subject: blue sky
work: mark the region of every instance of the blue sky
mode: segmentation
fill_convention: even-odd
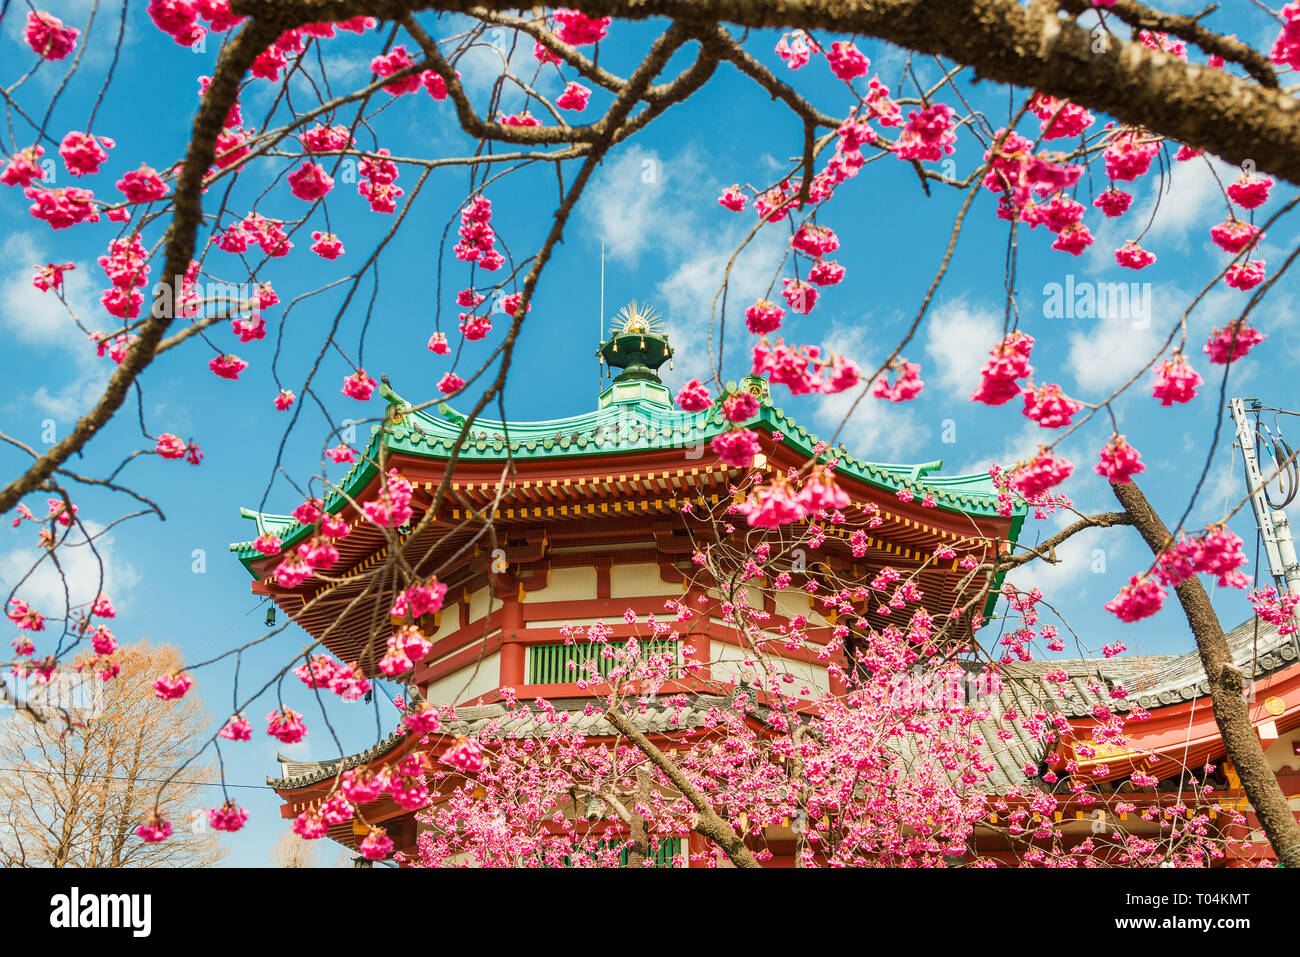
[[[176,641],[194,662],[262,636],[264,609],[226,545],[252,536],[240,505],[288,512],[301,497],[273,468],[282,440],[286,472],[301,483],[319,471],[325,420],[309,402],[286,440],[289,417],[270,405],[280,385],[298,392],[342,299],[337,291],[286,305],[362,261],[392,220],[369,212],[353,186],[340,183],[327,201],[331,224],[349,252],[333,266],[308,252],[310,230],[324,228],[320,212],[294,237],[295,251],[263,269],[283,302],[268,312],[270,339],[241,346],[225,326],[158,359],[145,375],[143,410],[149,430],[195,438],[207,454],[201,467],[144,456],[129,464],[123,478],[156,500],[168,519],[136,518],[101,538],[120,638]],[[596,405],[600,243],[606,248],[605,316],[633,297],[661,309],[678,352],[671,387],[705,371],[709,313],[724,264],[754,220],[718,206],[718,193],[732,182],[770,184],[801,150],[801,126],[734,70],[724,65],[704,90],[610,153],[593,181],[537,290],[503,401],[511,419],[544,419],[579,413]],[[1207,232],[1225,213],[1213,175],[1198,161],[1140,181],[1133,211],[1116,223],[1088,211],[1097,244],[1079,259],[1052,250],[1045,231],[1021,230],[1018,303],[1039,375],[1087,401],[1104,397],[1150,356],[1197,289],[1227,261]],[[922,364],[923,395],[902,407],[865,400],[840,435],[855,455],[883,462],[944,460],[946,473],[984,470],[992,460],[1011,465],[1053,434],[1022,417],[1018,401],[994,410],[967,402],[987,350],[1001,333],[1005,231],[989,192],[980,193],[929,317],[905,356]],[[926,198],[910,166],[886,157],[844,186],[819,218],[839,234],[846,282],[826,291],[813,314],[786,322],[787,338],[833,346],[872,368],[901,336],[940,261],[962,194],[939,186]],[[110,373],[54,300],[30,287],[32,264],[74,260],[67,295],[90,328],[110,328],[96,300],[106,283],[94,260],[118,228],[106,221],[56,233],[27,215],[23,196],[8,187],[0,192],[0,318],[12,355],[2,407],[5,432],[38,447],[44,433],[66,434]],[[468,188],[465,171],[435,171],[400,234],[384,253],[364,350],[364,368],[414,402],[428,400],[449,363],[424,349],[441,301],[443,329],[456,341],[454,294],[469,278],[446,244],[440,300],[436,283],[440,235]],[[94,129],[118,140],[103,171],[82,184],[108,195],[120,175],[144,162],[162,170],[180,158],[197,100],[196,76],[211,72],[216,44],[197,54],[162,37],[133,3],[121,62]],[[1247,294],[1219,286],[1190,318],[1189,355],[1207,383],[1186,407],[1159,408],[1146,381],[1116,404],[1122,428],[1148,464],[1140,484],[1166,517],[1180,515],[1207,453],[1222,370],[1199,354],[1210,327],[1232,318]],[[1134,533],[1122,529],[1081,536],[1059,551],[1063,563],[1011,576],[1022,588],[1038,584],[1093,650],[1122,636],[1134,654],[1190,651],[1192,642],[1176,606],[1138,625],[1122,626],[1100,608],[1150,557]],[[1228,392],[1288,408],[1300,336],[1290,320],[1297,285],[1287,278],[1253,317],[1270,340],[1232,368]],[[465,155],[450,106],[419,93],[393,102],[373,124],[380,143],[400,155]],[[517,256],[529,253],[548,229],[556,191],[553,173],[529,168],[489,187],[497,231]],[[1042,290],[1071,276],[1077,282],[1150,281],[1152,321],[1046,318]],[[51,135],[82,128],[111,55],[116,23],[99,22],[91,34],[83,65],[53,112]],[[283,828],[274,793],[257,787],[231,792],[252,813],[245,831],[229,840],[231,864],[261,865]],[[729,297],[728,329],[741,328],[739,310],[767,289],[785,246],[781,232],[765,231],[740,260]],[[1099,420],[1067,440],[1062,451],[1077,467],[1067,489],[1083,510],[1111,510],[1116,503],[1091,468],[1110,428]],[[262,160],[242,172],[231,207],[241,213],[270,186],[260,212],[289,219],[306,209],[280,181],[288,160]],[[257,736],[223,751],[231,783],[257,786],[275,766],[276,742],[262,735],[261,717],[275,705],[264,697],[247,710]],[[791,78],[772,52],[776,33],[756,35],[749,48],[827,112],[843,115],[850,103],[821,60]],[[1231,458],[1226,430],[1189,524],[1215,519],[1244,493],[1239,460]],[[70,467],[97,475],[143,442],[133,409],[126,409]],[[330,42],[324,56],[336,89],[363,82],[387,31]],[[395,721],[387,703],[334,707],[330,718],[346,751],[364,748]],[[378,415],[383,403],[358,404],[338,392],[349,365],[330,353],[313,387],[336,419]],[[295,625],[245,656],[243,686],[259,685],[306,637]],[[779,403],[814,430],[829,437],[847,409],[846,396],[794,400],[778,394]],[[0,580],[8,589],[35,558],[31,526],[0,532]],[[616,24],[600,63],[623,71],[652,38],[655,24]],[[1143,243],[1159,260],[1139,275],[1115,266],[1111,252],[1146,222],[1159,188],[1159,211]],[[307,712],[313,732],[292,755],[322,759],[338,753],[305,692],[290,678],[284,701]],[[340,321],[338,343],[356,361],[372,284],[368,278]],[[1211,24],[1267,47],[1276,31],[1258,10],[1244,9]],[[200,671],[197,688],[219,722],[231,708],[230,668]],[[87,491],[76,498],[83,516],[103,525],[131,509],[122,498]],[[860,44],[885,82],[896,91],[905,57],[881,43]],[[459,66],[480,108],[495,64],[486,53]],[[1,27],[11,82],[30,61],[13,17]],[[996,127],[1006,118],[1006,90],[962,87]],[[206,367],[219,348],[251,362],[237,383],[218,379]],[[67,63],[28,80],[25,104],[43,107]],[[1258,254],[1274,268],[1296,240],[1284,220]],[[964,133],[952,158],[959,179],[982,161],[982,148]],[[1213,596],[1225,626],[1246,618],[1250,608],[1240,593]],[[748,372],[745,335],[726,340],[726,378]],[[73,584],[93,595],[97,571],[82,553],[69,567]],[[270,85],[257,83],[244,97],[245,117],[261,119]],[[90,4],[49,0],[48,10],[79,24]],[[33,601],[53,602],[53,578],[39,575],[26,587]],[[1247,508],[1232,523],[1253,555],[1253,522]],[[231,258],[215,251],[208,261],[216,274],[238,281]],[[1024,542],[1055,532],[1054,518],[1025,525]],[[466,376],[488,349],[471,343],[457,371]],[[439,37],[458,30],[456,19],[423,21]],[[928,86],[938,67],[918,56],[912,66]],[[1292,194],[1280,185],[1262,211],[1269,215]],[[531,76],[530,42],[511,61]],[[5,448],[0,461],[11,476],[23,459]],[[695,47],[670,62],[668,75],[687,65]],[[418,172],[404,167],[399,181],[409,192]],[[540,82],[552,96],[563,87],[553,74]],[[74,183],[60,163],[56,186]],[[597,91],[587,115],[608,103]],[[273,371],[274,338],[284,341]],[[1226,184],[1236,173],[1217,164]]]

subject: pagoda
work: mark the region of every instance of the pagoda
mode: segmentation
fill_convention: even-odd
[[[617,737],[596,701],[605,689],[575,679],[584,651],[565,639],[567,626],[606,622],[613,643],[638,634],[623,615],[663,615],[666,601],[703,602],[717,597],[693,575],[693,535],[701,512],[730,500],[743,471],[718,462],[709,441],[731,427],[718,403],[700,413],[677,410],[657,371],[672,361],[673,347],[652,310],[631,303],[596,352],[609,380],[591,412],[544,422],[467,420],[448,404],[417,408],[384,384],[387,406],[360,459],[324,500],[323,511],[350,525],[328,574],[285,587],[272,574],[280,558],[257,551],[252,540],[230,546],[253,578],[253,586],[334,655],[374,678],[390,627],[389,609],[405,584],[391,551],[399,543],[407,566],[448,586],[442,609],[418,622],[432,647],[400,680],[430,704],[455,706],[455,720],[426,738],[398,729],[361,753],[321,763],[280,758],[280,772],[267,781],[281,795],[285,819],[321,803],[346,768],[392,766],[416,749],[439,753],[457,740],[509,719],[512,733],[530,734],[529,722],[506,710],[510,698],[564,712],[592,744]],[[1023,505],[1008,510],[988,473],[943,476],[940,461],[906,465],[870,462],[840,447],[829,451],[836,481],[856,508],[874,514],[872,533],[851,550],[832,525],[817,561],[860,581],[888,566],[916,577],[926,609],[938,620],[969,604],[970,574],[958,567],[963,558],[1011,549],[1026,515]],[[1002,734],[997,714],[981,724],[999,764],[992,782],[1010,791],[1024,782],[1024,764],[1039,764],[1044,775],[1072,760],[1108,765],[1109,781],[1190,741],[1198,759],[1219,759],[1224,754],[1192,655],[1013,665],[1001,694],[1007,707],[1048,701],[1042,673],[1050,665],[1064,665],[1077,680],[1066,699],[1076,729],[1048,750],[1040,741]],[[663,689],[688,698],[691,706],[668,723],[663,710],[647,709],[642,730],[654,743],[671,750],[676,736],[702,725],[710,709],[726,705],[744,675],[740,638],[726,620],[710,613],[674,636],[675,655],[693,665]],[[1292,643],[1274,634],[1254,662],[1270,689],[1263,702],[1280,772],[1300,777],[1291,754],[1300,724],[1300,670]],[[827,453],[826,445],[773,402],[766,380],[750,375],[725,391],[750,391],[758,411],[744,426],[761,435],[760,470],[783,474]],[[810,695],[844,690],[815,650],[830,643],[833,622],[803,589],[763,596],[773,630],[805,618],[811,650],[785,652],[778,663]],[[1083,746],[1099,691],[1123,683],[1153,715],[1121,755]],[[378,497],[391,469],[413,485],[412,518],[394,532],[367,521],[355,506]],[[420,825],[386,794],[364,810],[365,821],[382,824],[398,851],[413,854]],[[313,524],[245,509],[259,536],[275,535],[286,553],[314,535]],[[705,839],[694,835],[660,845],[655,862],[679,865],[708,849]],[[789,827],[758,835],[777,867],[793,864],[794,843]],[[1015,855],[993,829],[976,837],[979,853],[1012,861]],[[355,849],[367,826],[332,824],[329,837]],[[983,609],[968,609],[960,625],[970,638],[972,613],[990,614],[1000,581],[992,580]],[[1217,779],[1227,799],[1242,800],[1227,766]],[[1079,814],[1079,840],[1086,839],[1091,820],[1066,800],[1058,814]],[[874,628],[882,621],[863,608]]]

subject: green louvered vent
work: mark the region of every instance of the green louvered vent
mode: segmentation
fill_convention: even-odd
[[[682,852],[682,838],[668,838],[659,840],[657,844],[651,851],[649,856],[653,861],[653,868],[670,868],[675,866],[675,862]],[[625,847],[620,854],[620,866],[627,866],[629,850]],[[603,849],[607,844],[602,839],[597,846]],[[572,866],[570,858],[565,858],[566,866]]]
[[[571,683],[580,680],[586,676],[585,661],[594,660],[601,676],[607,676],[619,660],[602,656],[599,645],[585,643],[570,645],[560,644],[530,646],[529,652],[528,683],[541,685]],[[669,639],[654,639],[639,642],[641,658],[645,660],[652,656],[668,654],[676,667],[670,671],[671,677],[679,677],[682,662],[679,642]],[[627,642],[607,642],[608,646],[616,651],[622,649]]]

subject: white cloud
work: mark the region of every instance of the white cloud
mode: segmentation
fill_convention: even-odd
[[[39,411],[65,420],[76,417],[90,407],[111,373],[110,360],[98,356],[85,335],[73,322],[68,307],[90,328],[95,328],[98,304],[95,300],[92,278],[85,263],[76,263],[77,268],[64,274],[66,306],[51,292],[41,292],[32,285],[33,266],[52,260],[45,247],[29,233],[19,232],[8,237],[0,248],[10,268],[0,272],[0,328],[16,342],[33,348],[63,350],[72,354],[72,363],[51,363],[52,367],[61,369],[60,384],[54,388],[41,384],[30,396],[15,397],[11,403],[30,402]]]
[[[104,533],[104,526],[85,519],[82,524],[91,537],[89,545],[81,529],[74,528],[67,540],[58,550],[59,567],[55,566],[45,549],[19,547],[0,555],[0,585],[6,593],[17,586],[16,596],[31,602],[32,606],[48,616],[63,617],[69,605],[74,607],[93,601],[101,591],[109,595],[121,611],[126,606],[130,592],[141,579],[136,569],[116,555],[113,533]],[[22,531],[34,536],[34,526],[23,524]]]
[[[594,237],[604,241],[607,257],[632,264],[648,249],[659,249],[664,255],[689,264],[693,254],[708,248],[695,217],[697,185],[706,174],[700,161],[687,151],[668,162],[655,150],[633,145],[620,152],[618,158],[602,167],[585,193],[582,209],[584,217],[591,223]]]
[[[940,304],[931,315],[928,325],[926,351],[935,361],[935,369],[923,378],[944,388],[956,397],[964,399],[978,386],[980,368],[987,359],[988,350],[1001,338],[1002,318],[987,307],[975,306],[962,299]]]
[[[1082,390],[1110,390],[1123,383],[1151,359],[1167,335],[1175,316],[1185,308],[1184,300],[1177,290],[1164,285],[1153,287],[1137,282],[1139,292],[1149,289],[1149,293],[1138,296],[1149,305],[1143,307],[1144,316],[1135,309],[1125,316],[1122,309],[1106,318],[1077,318],[1068,320],[1081,328],[1068,336],[1070,347],[1069,366],[1073,371],[1076,384]],[[1085,286],[1087,280],[1080,280],[1079,287]]]
[[[1093,575],[1100,576],[1111,570],[1124,553],[1127,544],[1111,529],[1088,529],[1068,539],[1054,550],[1057,564],[1037,560],[1008,573],[1008,581],[1021,590],[1039,588],[1047,599],[1055,603],[1066,597],[1077,606],[1081,595],[1087,591]],[[1058,512],[1052,519],[1052,527],[1042,527],[1042,538],[1050,537],[1077,518],[1069,512]],[[1033,544],[1033,528],[1021,536],[1021,545],[1028,548]]]
[[[914,403],[895,403],[867,395],[854,405],[861,391],[860,387],[836,394],[816,398],[813,416],[819,426],[820,437],[828,441],[838,431],[835,441],[863,458],[890,461],[903,461],[914,450],[925,445],[930,435],[930,428],[921,420]],[[823,344],[827,350],[851,357],[866,370],[873,371],[886,356],[883,347],[873,348],[871,333],[875,323],[865,318],[855,323],[836,322],[830,329]]]

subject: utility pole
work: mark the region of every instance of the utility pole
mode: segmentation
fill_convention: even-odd
[[[1285,512],[1275,512],[1270,508],[1265,491],[1266,483],[1259,466],[1255,444],[1256,428],[1247,418],[1244,399],[1238,397],[1230,399],[1230,410],[1236,426],[1236,439],[1242,454],[1248,492],[1271,573],[1280,592],[1290,588],[1276,525],[1276,516],[1280,515],[1285,523]],[[1292,563],[1295,559],[1295,548],[1289,541]],[[1259,404],[1256,400],[1252,407],[1258,410]],[[1290,538],[1289,525],[1286,538]]]
[[[1258,422],[1248,422],[1244,399],[1238,397],[1230,400],[1230,410],[1235,422],[1237,442],[1242,452],[1248,492],[1270,570],[1279,594],[1289,592],[1300,593],[1300,566],[1287,515],[1282,509],[1273,509],[1266,492],[1267,483],[1259,466],[1255,441],[1258,430]],[[1300,653],[1300,632],[1291,639]],[[1251,410],[1257,413],[1261,406],[1258,400],[1253,400]]]

